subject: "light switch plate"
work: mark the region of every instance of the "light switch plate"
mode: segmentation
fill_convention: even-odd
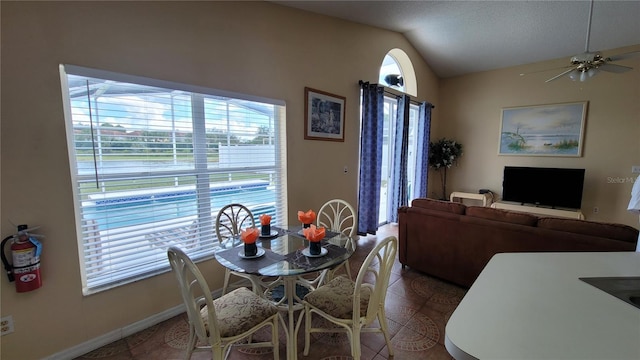
[[[632,166],[632,173],[636,174],[640,174],[640,165],[635,165],[637,166]]]

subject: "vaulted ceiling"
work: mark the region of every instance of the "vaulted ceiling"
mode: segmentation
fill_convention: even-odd
[[[571,56],[585,52],[591,3],[587,1],[548,1],[273,1],[278,4],[399,32],[405,35],[437,75],[442,78],[566,57],[568,66]],[[602,51],[604,56],[617,55],[607,50],[640,44],[640,1],[606,1],[596,0],[593,6],[589,47],[589,51]],[[618,63],[622,65],[640,67],[638,56]]]

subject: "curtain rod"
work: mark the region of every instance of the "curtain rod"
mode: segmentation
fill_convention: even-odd
[[[391,91],[387,89],[390,89],[386,86],[374,83],[370,85],[382,86],[384,88],[384,92],[388,94],[396,96],[401,95],[406,95],[410,97],[410,102],[411,102],[417,105],[422,105],[420,104],[422,103],[417,100],[412,99],[410,95],[399,92],[393,92],[398,90]],[[362,80],[359,80],[359,85],[361,86],[365,84],[369,84],[369,82],[366,82]],[[434,106],[432,103],[431,108],[435,108],[435,104]]]

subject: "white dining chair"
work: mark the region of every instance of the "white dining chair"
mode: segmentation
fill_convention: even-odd
[[[385,300],[391,271],[397,251],[398,241],[396,237],[390,236],[381,241],[369,254],[366,258],[360,269],[355,282],[343,276],[339,276],[306,295],[303,300],[304,308],[305,345],[303,354],[307,356],[309,352],[311,333],[322,332],[346,332],[349,338],[351,346],[351,356],[355,359],[360,359],[361,353],[361,332],[381,332],[384,336],[389,355],[393,356],[385,313]],[[330,328],[313,327],[312,320],[313,313],[338,326]],[[370,326],[377,318],[379,327]],[[374,277],[374,283],[369,283],[364,280]]]
[[[240,237],[241,230],[250,227],[255,227],[255,219],[252,213],[246,206],[236,203],[226,205],[220,209],[216,217],[216,225],[215,229],[218,240],[221,244],[235,237]],[[225,273],[223,285],[222,294],[226,294],[228,290],[231,275],[243,278],[250,281],[253,292],[263,297],[265,286],[262,277],[235,271],[225,268]]]
[[[355,251],[355,242],[354,237],[356,233],[356,213],[354,208],[347,201],[339,199],[334,199],[326,202],[319,210],[317,216],[317,226],[321,226],[329,230],[344,234],[350,239],[343,245],[351,251]],[[335,268],[327,270],[323,280],[329,281],[333,278],[340,268],[344,267],[347,277],[352,280],[349,262],[348,258],[347,260]]]
[[[189,337],[185,358],[189,360],[195,350],[211,350],[213,360],[224,360],[228,355],[232,346],[245,347],[272,347],[275,360],[279,360],[279,344],[278,331],[279,311],[273,304],[244,287],[235,290],[214,300],[207,283],[199,269],[185,253],[179,247],[173,246],[166,251],[172,269],[175,274],[179,284],[181,295],[187,310],[189,325]],[[262,342],[252,342],[251,337],[254,333],[265,327],[271,327],[271,340]],[[198,341],[207,345],[197,346]],[[248,341],[242,344],[242,340]]]
[[[326,202],[320,209],[317,214],[317,226],[326,228],[326,230],[336,232],[348,236],[348,238],[343,246],[350,251],[355,251],[355,246],[354,235],[356,231],[356,218],[354,208],[346,201],[339,199],[334,199]],[[351,273],[348,259],[334,268],[324,270],[311,276],[299,276],[298,283],[312,290],[323,284],[326,281],[331,280],[340,269],[344,267],[347,277],[351,279]]]

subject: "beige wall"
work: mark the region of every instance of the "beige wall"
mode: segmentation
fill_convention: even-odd
[[[1,2],[2,65],[1,182],[1,232],[3,237],[14,233],[13,222],[41,226],[38,232],[45,235],[42,262],[44,287],[31,293],[18,294],[3,274],[1,282],[1,316],[13,315],[15,332],[1,338],[2,359],[38,359],[60,352],[180,304],[175,280],[170,273],[86,297],[82,296],[80,274],[58,65],[64,63],[284,100],[287,105],[288,188],[290,216],[294,220],[296,210],[316,208],[330,198],[344,198],[355,205],[356,196],[359,137],[359,79],[375,81],[385,52],[397,47],[405,51],[413,61],[418,81],[418,97],[438,104],[438,80],[404,37],[396,33],[337,20],[267,3],[195,2],[68,2]],[[303,140],[304,89],[305,85],[346,97],[346,138],[343,143]],[[213,289],[222,286],[221,268],[214,260],[200,264]],[[343,174],[343,166],[348,166],[350,172]]]
[[[1,233],[4,238],[14,231],[12,222],[43,226],[38,232],[45,235],[42,271],[45,287],[31,293],[17,294],[3,275],[1,282],[1,316],[13,315],[16,332],[0,338],[2,359],[35,359],[52,355],[178,305],[180,301],[172,274],[166,274],[87,297],[82,297],[58,66],[65,63],[285,100],[287,104],[287,135],[289,210],[292,221],[298,209],[318,208],[325,200],[338,197],[356,203],[359,134],[358,79],[376,81],[378,69],[387,50],[397,47],[408,53],[414,64],[418,80],[418,98],[435,103],[432,138],[443,136],[454,137],[466,146],[459,166],[450,171],[449,190],[475,191],[482,186],[500,193],[501,169],[506,165],[586,167],[584,206],[588,219],[626,223],[637,227],[637,219],[624,211],[632,184],[608,183],[608,177],[629,177],[631,165],[640,165],[640,82],[637,61],[633,72],[622,75],[602,74],[585,84],[558,81],[545,85],[546,74],[518,77],[519,72],[566,65],[565,59],[439,81],[406,40],[399,34],[310,14],[268,3],[172,2],[115,3],[76,2],[72,3],[1,2],[1,74],[2,78],[1,139]],[[555,103],[589,100],[583,158],[508,157],[496,156],[501,107]],[[305,85],[347,97],[345,143],[303,140],[303,94]],[[213,289],[221,286],[221,267],[213,260],[200,264]],[[431,176],[430,191],[439,191],[439,180]],[[595,205],[601,209],[597,216],[589,212]],[[345,165],[351,170],[346,175],[341,171]]]
[[[638,218],[626,211],[632,186],[632,179],[639,175],[630,173],[632,165],[640,165],[640,64],[636,58],[617,63],[635,67],[632,71],[623,74],[601,73],[584,83],[573,82],[566,77],[546,84],[545,80],[562,71],[561,67],[567,64],[565,59],[473,74],[440,81],[440,106],[441,110],[432,138],[443,136],[452,137],[464,144],[464,154],[457,166],[448,173],[448,191],[461,191],[476,192],[481,188],[488,188],[497,193],[502,191],[502,173],[504,166],[528,166],[586,168],[582,210],[588,220],[624,223],[638,228]],[[573,102],[588,101],[588,108],[582,157],[497,156],[502,107],[521,106]],[[434,191],[440,194],[440,180],[431,175],[430,195]],[[639,46],[606,51],[606,55],[640,50]],[[557,70],[523,76],[519,73],[553,68]],[[599,214],[594,214],[594,207],[599,207]]]

